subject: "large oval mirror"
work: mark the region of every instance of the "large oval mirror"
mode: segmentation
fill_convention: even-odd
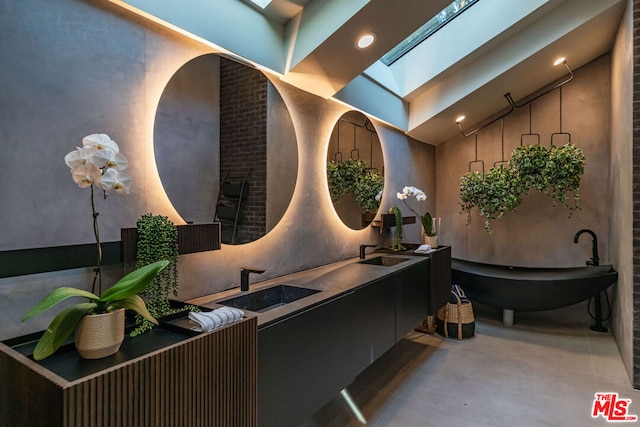
[[[222,222],[222,244],[242,244],[257,240],[274,228],[286,211],[294,190],[297,174],[297,144],[293,124],[285,103],[272,83],[261,71],[216,54],[207,54],[193,59],[182,66],[169,81],[162,94],[156,113],[154,129],[154,149],[159,175],[167,195],[178,212],[187,223],[209,223],[215,220]]]
[[[350,111],[341,116],[332,132],[327,153],[327,179],[331,196],[336,212],[345,225],[357,231],[369,225],[377,213],[384,183],[384,164],[381,145],[374,124],[363,114],[356,111]]]

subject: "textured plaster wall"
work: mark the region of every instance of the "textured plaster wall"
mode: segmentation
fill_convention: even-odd
[[[476,208],[472,212],[471,223],[466,226],[466,214],[460,214],[459,195],[460,177],[469,171],[469,162],[475,159],[474,137],[459,136],[437,147],[437,210],[442,219],[441,242],[452,246],[452,255],[457,258],[499,264],[540,267],[581,266],[591,255],[591,240],[584,235],[578,244],[573,244],[573,235],[582,228],[594,229],[599,238],[599,252],[602,263],[611,262],[609,236],[612,207],[609,183],[610,167],[610,56],[606,55],[575,71],[575,79],[563,86],[563,131],[570,133],[572,142],[583,150],[587,160],[580,190],[582,210],[577,211],[568,219],[568,210],[560,206],[552,207],[552,199],[537,192],[524,197],[517,213],[509,212],[501,219],[492,222],[493,235],[484,231],[484,218],[479,216]],[[552,133],[559,132],[559,91],[555,90],[532,103],[532,133],[541,134],[541,143],[548,146]],[[486,171],[502,158],[500,121],[478,132],[478,159],[484,160]],[[522,133],[529,133],[529,110],[525,106],[505,118],[504,147],[506,160],[515,147],[520,145]],[[556,145],[564,144],[567,140],[559,137],[554,140]],[[527,95],[513,93],[513,98],[518,100]],[[524,143],[531,143],[531,137],[526,137]]]
[[[633,107],[632,103],[633,83],[633,9],[631,0],[629,0],[617,35],[612,53],[612,66],[611,79],[612,83],[611,116],[611,170],[616,172],[611,175],[610,184],[613,212],[611,219],[611,258],[619,272],[612,323],[612,327],[623,360],[631,379],[633,375],[633,199],[633,186],[632,182],[633,162]]]
[[[136,218],[147,212],[165,215],[177,223],[183,223],[164,192],[155,164],[153,148],[153,130],[156,107],[165,86],[176,70],[190,59],[212,50],[135,16],[105,1],[75,0],[0,0],[0,111],[0,136],[4,152],[0,158],[0,176],[6,184],[1,187],[0,217],[3,224],[0,234],[0,251],[93,242],[88,190],[76,188],[63,161],[63,156],[81,142],[83,135],[104,131],[119,143],[122,151],[130,159],[134,188],[129,196],[112,195],[106,200],[97,200],[102,241],[119,241],[120,228],[135,226]],[[333,210],[326,185],[325,166],[327,144],[335,122],[348,108],[274,81],[291,113],[298,142],[298,175],[292,201],[282,220],[263,238],[247,245],[223,246],[222,250],[188,255],[180,257],[180,298],[187,299],[237,286],[240,267],[247,265],[266,268],[262,280],[356,256],[359,243],[383,242],[389,235],[370,228],[354,232],[340,222]],[[62,285],[90,287],[91,269],[78,269],[51,273],[0,279],[0,340],[42,329],[54,313],[21,325],[20,316],[51,289]],[[405,135],[376,122],[385,157],[386,186],[382,209],[396,204],[395,193],[405,185],[418,185],[430,195],[424,208],[435,208],[434,148],[408,139]],[[106,267],[104,283],[113,283],[122,273],[122,266]],[[419,226],[406,226],[407,240],[418,241]]]

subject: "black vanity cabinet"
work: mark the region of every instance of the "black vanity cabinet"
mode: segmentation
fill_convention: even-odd
[[[396,297],[395,312],[396,312],[395,325],[396,342],[402,339],[406,334],[414,329],[429,314],[429,306],[430,302],[429,293],[430,286],[429,281],[431,267],[430,263],[420,263],[412,268],[399,272],[396,278],[397,284],[395,293]]]
[[[292,316],[258,329],[258,422],[261,427],[275,426],[280,427],[297,426],[349,385],[361,372],[389,349],[424,319],[428,312],[427,289],[424,278],[428,276],[429,263],[425,260],[305,310]]]

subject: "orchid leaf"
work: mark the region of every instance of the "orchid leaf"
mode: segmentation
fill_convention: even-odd
[[[158,325],[158,321],[150,314],[145,304],[143,299],[138,295],[134,295],[129,298],[123,299],[113,303],[112,306],[115,307],[120,307],[134,311],[142,317],[156,325]]]
[[[163,270],[169,263],[169,261],[161,260],[140,268],[130,273],[121,279],[112,287],[106,290],[101,296],[100,301],[111,302],[129,298],[134,295],[136,295],[147,287],[152,282],[159,272]]]
[[[69,307],[60,312],[52,321],[38,342],[34,350],[33,356],[35,360],[41,360],[53,354],[67,339],[74,331],[81,319],[98,305],[94,303],[81,303]]]
[[[68,298],[76,296],[84,297],[93,300],[97,300],[100,298],[92,293],[84,290],[68,287],[62,287],[56,289],[49,294],[23,316],[22,321],[24,321],[47,310]]]

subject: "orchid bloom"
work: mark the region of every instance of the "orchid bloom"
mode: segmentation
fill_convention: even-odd
[[[120,194],[129,194],[129,190],[131,189],[131,185],[133,181],[130,176],[123,172],[119,172],[114,169],[106,169],[104,173],[100,179],[100,186],[104,191],[107,195],[112,190]]]
[[[95,147],[89,146],[84,146],[82,147],[78,147],[73,151],[67,154],[64,159],[66,164],[72,169],[74,169],[91,162],[92,158],[97,150]]]
[[[116,153],[120,151],[117,143],[111,139],[108,135],[104,134],[92,134],[82,138],[83,146],[90,146],[94,147],[99,150],[110,149]]]
[[[71,170],[73,181],[81,188],[85,188],[89,187],[95,183],[99,183],[101,178],[102,173],[98,167],[92,163],[87,163]]]
[[[128,166],[128,161],[125,156],[120,153],[108,148],[103,148],[105,149],[97,150],[93,156],[93,162],[100,168],[107,168],[114,169],[118,171],[124,171]]]
[[[126,173],[115,170],[117,169],[107,168],[101,178],[100,183],[101,188],[108,194],[112,190],[120,194],[129,194],[132,183],[131,177]]]

